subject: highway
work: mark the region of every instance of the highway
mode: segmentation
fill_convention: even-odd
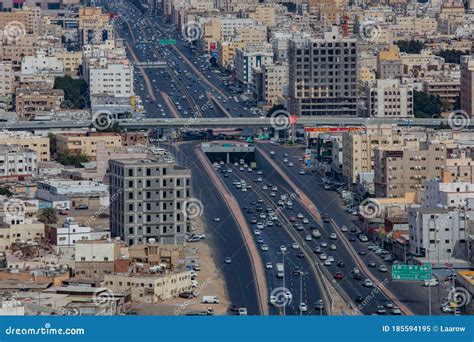
[[[180,117],[220,117],[233,115],[237,116],[252,115],[248,107],[237,99],[227,97],[231,95],[219,89],[224,87],[222,82],[229,78],[210,66],[208,55],[199,55],[193,51],[181,36],[172,36],[163,29],[169,25],[164,24],[164,18],[155,16],[150,13],[145,15],[128,1],[122,2],[103,2],[109,12],[117,13],[118,17],[114,20],[118,35],[125,40],[129,53],[129,58],[135,62],[165,62],[168,68],[157,67],[135,68],[135,91],[142,97],[147,117],[152,118],[165,117],[174,117],[172,110],[167,106],[162,94],[167,94],[176,108]],[[163,45],[159,41],[170,38],[177,39],[177,46]],[[215,104],[218,100],[227,113],[220,111]],[[209,87],[206,82],[211,82],[215,87]],[[192,62],[194,67],[189,67]],[[164,25],[155,25],[159,23]]]
[[[190,168],[192,172],[192,182],[193,196],[204,203],[203,221],[205,228],[204,233],[213,252],[213,257],[218,270],[224,277],[227,292],[232,303],[241,307],[246,307],[250,315],[261,314],[258,307],[257,291],[255,286],[254,275],[251,270],[249,255],[237,225],[226,205],[223,205],[224,200],[206,172],[195,154],[196,143],[187,143],[173,148],[168,145],[160,146],[168,149],[175,157],[177,163],[182,166]],[[233,262],[229,265],[224,263],[225,257],[231,257]],[[215,217],[221,218],[221,222],[214,222]]]
[[[328,213],[338,227],[338,229],[344,225],[348,227],[358,227],[357,218],[345,212],[342,201],[335,192],[324,190],[323,183],[320,175],[299,175],[299,171],[303,169],[301,159],[304,153],[304,147],[290,147],[274,146],[266,143],[257,145],[269,155],[272,150],[275,152],[275,160],[289,178],[305,193],[306,193],[322,213]],[[367,254],[363,256],[358,255],[366,265],[372,261],[376,263],[377,267],[381,264],[385,264],[389,270],[387,273],[378,272],[376,268],[371,268],[372,272],[379,281],[382,282],[387,279],[386,287],[404,304],[417,315],[428,315],[428,289],[420,283],[402,282],[392,281],[390,271],[391,264],[386,262],[369,250],[367,248],[367,244],[362,243],[357,239],[350,243],[357,254],[362,250]],[[437,293],[437,287],[431,288],[432,300],[432,313],[437,315],[441,314]],[[329,233],[335,231],[334,226],[325,222],[324,230]],[[441,300],[448,295],[441,284],[440,295]],[[288,163],[283,162],[285,152],[287,155]],[[270,166],[266,164],[265,171],[271,171]],[[289,167],[289,162],[293,162],[294,167]],[[352,258],[348,253],[345,257],[352,260]],[[261,155],[257,152],[257,156]]]

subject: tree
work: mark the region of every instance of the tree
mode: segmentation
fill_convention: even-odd
[[[415,90],[413,99],[414,105],[414,114],[416,118],[430,118],[434,116],[439,116],[442,111],[443,107],[443,103],[439,96],[438,96],[423,92],[420,92]]]
[[[81,163],[87,162],[91,160],[88,156],[78,153],[76,154],[65,154],[60,156],[59,162],[64,165],[72,165],[76,167],[79,167]]]
[[[10,191],[11,190],[5,187],[0,187],[0,195],[8,197],[10,197],[14,194]]]
[[[57,214],[56,209],[52,208],[44,208],[38,216],[38,220],[43,223],[46,224],[53,224],[57,223],[58,220],[56,214]]]
[[[286,109],[284,105],[282,104],[279,104],[275,105],[271,108],[267,114],[267,117],[270,117],[274,112],[279,111],[286,111]]]
[[[70,76],[66,76],[64,77],[56,77],[54,84],[54,89],[62,89],[65,94],[65,100],[67,107],[71,107],[75,109],[83,109],[87,107],[89,102],[88,95],[89,91],[88,83],[81,79],[74,79]]]
[[[405,40],[401,40],[395,43],[399,46],[400,52],[410,53],[413,54],[417,54],[421,52],[421,51],[425,46],[423,42],[416,40],[411,40],[407,41]]]
[[[462,55],[464,55],[468,54],[468,52],[460,50],[442,50],[438,52],[437,51],[436,55],[441,57],[444,58],[446,63],[460,64],[460,59]]]

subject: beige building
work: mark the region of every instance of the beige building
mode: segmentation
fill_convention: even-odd
[[[365,131],[361,132],[346,132],[343,136],[343,176],[352,183],[355,183],[359,173],[373,172],[374,161],[373,161],[375,149],[400,145],[404,142],[402,129],[395,126],[387,125],[381,125],[379,126],[367,126]]]
[[[257,70],[254,69],[255,74],[253,80],[254,84],[253,89],[259,101],[265,101],[267,105],[272,105],[282,103],[284,94],[287,90],[288,80],[288,63],[279,64],[275,64],[264,64]]]
[[[191,281],[191,274],[188,270],[184,272],[172,272],[160,274],[158,273],[145,273],[141,274],[129,273],[125,273],[105,274],[102,286],[108,287],[113,291],[123,291],[131,289],[132,302],[139,303],[157,303],[161,301],[177,297],[179,293],[192,290]]]
[[[40,32],[41,16],[41,9],[37,7],[29,7],[25,6],[20,10],[14,10],[10,12],[0,12],[0,29],[4,30],[7,27],[7,31],[12,22],[20,22],[24,29],[24,34],[37,34]]]
[[[55,112],[61,110],[61,104],[64,100],[64,91],[61,89],[46,89],[41,91],[22,88],[16,89],[16,110],[19,116],[23,120],[28,120],[33,118],[38,114]]]
[[[100,141],[104,142],[107,148],[112,148],[121,146],[122,142],[121,136],[117,133],[95,132],[88,132],[86,133],[65,133],[57,134],[57,152],[59,156],[70,154],[82,154],[89,157],[95,161],[97,154],[97,146]]]
[[[465,111],[471,118],[474,117],[474,56],[461,56],[461,85],[460,89],[461,93],[461,109]]]
[[[397,147],[383,148],[376,148],[374,154],[374,177],[375,193],[376,197],[404,197],[406,193],[413,192],[423,189],[425,179],[432,179],[440,176],[447,152],[445,146],[441,143],[436,141],[430,143],[422,142],[418,148],[401,148]]]
[[[268,3],[266,4],[261,4],[257,5],[253,11],[249,11],[248,14],[249,18],[261,23],[268,27],[275,27],[276,25],[275,4]]]
[[[440,96],[441,100],[452,105],[456,102],[457,99],[460,95],[460,79],[453,77],[437,77],[423,80],[423,91],[430,94]]]
[[[78,75],[79,66],[82,64],[82,51],[68,51],[64,50],[55,52],[55,56],[63,65],[63,70],[65,74],[74,77]]]
[[[1,100],[5,103],[9,103],[14,91],[14,75],[12,65],[12,63],[8,61],[3,61],[5,62],[0,62],[0,94]]]
[[[35,151],[37,155],[37,162],[43,162],[50,161],[50,141],[48,137],[37,136],[27,132],[0,132],[0,144],[6,144],[19,145],[25,148]]]
[[[98,7],[80,7],[79,10],[79,29],[81,33],[81,39],[84,44],[95,43],[100,43],[106,37],[103,37],[103,31],[107,32],[107,38],[109,39],[113,38],[112,35],[112,27],[109,23],[109,15],[102,12],[102,8]]]

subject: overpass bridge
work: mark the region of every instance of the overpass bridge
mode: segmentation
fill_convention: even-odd
[[[275,124],[272,118],[262,117],[208,118],[202,118],[160,118],[134,119],[122,119],[116,120],[119,126],[127,130],[166,129],[193,128],[254,128],[258,129],[267,128],[273,128]],[[436,128],[442,125],[448,126],[448,119],[439,118],[419,119],[412,119],[408,120],[388,118],[362,118],[332,117],[299,117],[295,125],[298,127],[312,127],[325,126],[336,127],[359,126],[383,124],[396,124],[400,126],[420,126],[432,128]],[[0,129],[34,131],[87,128],[92,126],[91,120],[75,121],[30,121],[0,122]],[[474,129],[474,120],[469,120],[462,128]]]

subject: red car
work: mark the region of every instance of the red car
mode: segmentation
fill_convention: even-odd
[[[341,272],[337,272],[336,274],[335,272],[334,278],[338,280],[344,279],[343,278],[343,274]]]
[[[291,216],[289,219],[290,222],[296,222],[296,217],[295,216]]]

